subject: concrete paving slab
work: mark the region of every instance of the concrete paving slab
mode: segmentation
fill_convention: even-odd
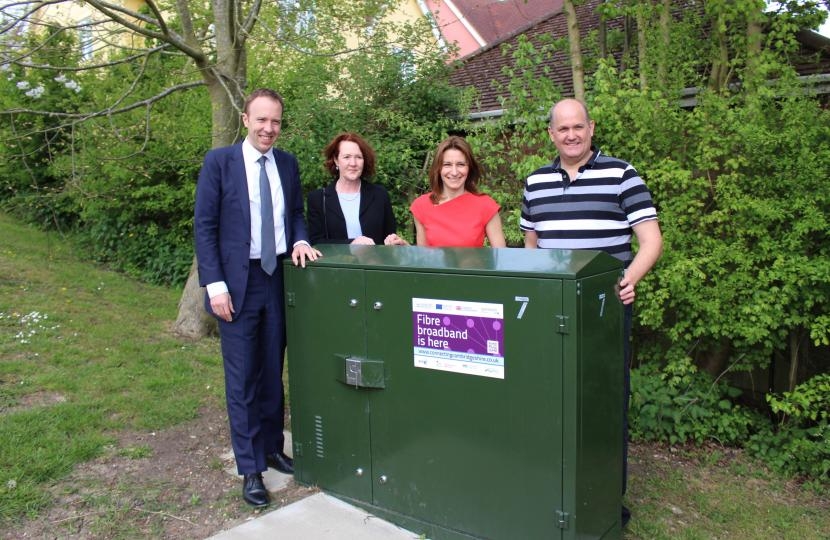
[[[408,531],[372,515],[360,509],[324,493],[318,493],[213,536],[208,540],[263,540],[277,538],[289,540],[410,540],[422,538],[417,534]]]
[[[213,536],[208,540],[269,540],[275,538],[283,540],[409,540],[422,538],[418,535],[403,529],[325,493],[318,493],[274,511],[265,513],[242,524]],[[293,477],[269,468],[263,475],[263,481],[272,498],[292,481]],[[228,474],[241,478],[237,473],[233,452],[231,449],[220,457]],[[290,431],[284,431],[286,454],[292,457],[292,441]]]

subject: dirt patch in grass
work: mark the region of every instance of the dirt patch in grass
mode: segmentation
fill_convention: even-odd
[[[27,394],[22,397],[17,405],[5,408],[0,403],[0,413],[10,414],[19,410],[24,410],[29,408],[52,405],[65,402],[67,397],[59,393],[55,392],[40,391],[31,394]]]
[[[252,509],[241,499],[241,480],[225,471],[234,465],[222,459],[230,452],[227,418],[223,410],[205,409],[196,419],[168,430],[155,433],[128,433],[119,436],[118,443],[107,449],[105,455],[76,467],[72,474],[50,489],[53,504],[35,519],[22,521],[2,532],[2,538],[52,538],[74,539],[150,537],[155,538],[203,539],[260,515],[262,511]],[[312,494],[315,490],[289,482],[288,486],[272,495],[272,504],[265,511],[271,511]]]
[[[203,410],[195,420],[158,433],[123,433],[101,458],[77,466],[73,473],[49,490],[54,502],[35,519],[21,521],[1,531],[0,538],[86,539],[139,538],[204,539],[263,514],[241,501],[241,480],[225,471],[234,464],[223,457],[230,453],[227,420],[224,410],[218,406]],[[751,531],[771,531],[766,537],[781,537],[794,519],[800,531],[819,531],[813,535],[801,534],[801,538],[828,538],[830,524],[823,517],[830,509],[828,498],[806,492],[796,481],[773,482],[738,450],[719,447],[704,448],[678,447],[647,443],[630,444],[629,463],[629,488],[626,500],[635,515],[624,535],[625,540],[647,540],[677,538],[756,538]],[[286,488],[272,494],[272,505],[264,512],[269,512],[317,492],[290,482]],[[785,517],[764,518],[769,508],[788,507]],[[727,500],[746,499],[738,509],[721,508]],[[735,524],[747,513],[758,515],[747,524]]]

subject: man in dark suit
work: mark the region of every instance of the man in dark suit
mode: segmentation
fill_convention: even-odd
[[[316,260],[322,254],[309,245],[304,216],[298,163],[293,155],[272,147],[281,132],[283,101],[279,94],[270,89],[258,89],[246,99],[242,119],[248,134],[242,143],[209,151],[205,157],[196,188],[195,217],[195,242],[200,284],[206,287],[206,310],[218,319],[225,375],[226,397],[232,444],[239,474],[243,476],[243,499],[254,507],[268,505],[269,497],[260,474],[270,466],[286,474],[293,474],[293,461],[283,453],[284,391],[282,380],[285,334],[282,259],[290,248],[293,264],[305,266],[306,261]]]

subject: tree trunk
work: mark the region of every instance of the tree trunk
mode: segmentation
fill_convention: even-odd
[[[217,322],[204,310],[203,303],[205,289],[199,286],[196,260],[194,256],[189,276],[179,302],[177,319],[171,330],[178,335],[194,339],[217,333]]]
[[[239,97],[231,98],[226,90],[218,80],[208,80],[208,90],[211,100],[213,129],[212,130],[212,148],[217,148],[232,145],[241,137],[241,109],[243,98]]]
[[[208,88],[212,107],[212,148],[230,145],[237,141],[241,132],[241,108],[245,91],[247,75],[247,57],[245,49],[245,41],[248,30],[241,26],[238,2],[221,0],[213,0],[214,19],[216,23],[216,42],[217,60],[215,65],[198,65]],[[199,287],[197,262],[194,256],[190,272],[178,306],[178,314],[173,329],[177,334],[192,338],[198,338],[208,335],[215,330],[216,324],[215,320],[205,313],[203,306],[203,288]]]
[[[671,49],[670,29],[671,31],[671,0],[663,0],[659,16],[659,23],[662,49],[660,53],[657,57],[658,61],[656,72],[658,83],[665,88],[668,82],[667,79],[669,52]]]
[[[762,26],[762,21],[763,15],[762,8],[759,7],[748,13],[747,20],[747,56],[746,73],[744,77],[744,83],[754,86],[757,80],[757,71],[758,63],[762,49],[762,41],[763,37]]]
[[[177,334],[189,338],[201,338],[216,331],[216,321],[204,311],[203,301],[204,289],[199,286],[197,261],[194,256],[189,274],[178,307],[177,318],[172,330]],[[241,120],[238,111],[241,104],[232,102],[228,94],[216,78],[208,75],[208,87],[211,98],[213,127],[212,134],[212,146],[215,148],[229,145],[235,142],[240,132]]]
[[[792,392],[798,383],[799,360],[800,354],[800,342],[801,342],[799,333],[795,328],[789,332],[789,353],[790,367],[788,375],[788,380],[787,391]]]
[[[600,16],[598,30],[598,37],[599,53],[600,57],[604,59],[608,57],[607,20],[606,16],[603,14]]]
[[[728,78],[728,69],[729,57],[727,39],[725,34],[726,18],[722,13],[717,16],[717,19],[712,26],[712,38],[715,43],[715,57],[713,58],[709,80],[709,88],[716,92],[720,92],[726,85]]]
[[[623,20],[623,48],[620,63],[619,73],[622,73],[627,69],[631,50],[631,17],[626,13]]]
[[[564,0],[563,5],[563,10],[566,14],[573,84],[575,98],[581,101],[585,100],[584,75],[584,69],[581,52],[580,32],[575,8],[573,0]]]
[[[641,2],[636,11],[637,36],[638,48],[638,67],[640,82],[640,90],[647,90],[648,86],[648,49],[647,40],[649,12],[651,7],[651,0],[646,0],[645,2]]]
[[[715,377],[719,377],[727,367],[728,361],[732,353],[732,347],[730,341],[724,338],[710,350],[702,351],[696,360],[697,365],[701,370],[706,372]]]

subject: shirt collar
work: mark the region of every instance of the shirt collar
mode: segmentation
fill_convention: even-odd
[[[601,153],[600,149],[593,145],[591,147],[592,153],[588,161],[584,165],[580,167],[580,171],[587,168],[593,168],[597,159]],[[561,161],[560,156],[557,156],[552,163],[552,168],[557,171],[561,170]]]
[[[263,154],[253,146],[250,142],[246,136],[242,143],[242,147],[243,157],[246,162],[256,162],[264,155],[270,160],[273,161],[274,160],[273,153],[273,149],[269,149],[269,150],[266,154]]]

